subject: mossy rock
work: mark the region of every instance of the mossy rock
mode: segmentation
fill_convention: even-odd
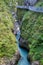
[[[30,49],[30,53],[29,53],[33,61],[37,60],[40,61],[40,65],[43,65],[43,58],[42,60],[43,56],[43,13],[38,13],[30,11],[28,13],[27,11],[23,18],[22,23],[23,21],[21,28],[21,35],[23,38],[28,40]],[[37,7],[38,6],[43,7],[43,2],[38,2],[36,6]]]

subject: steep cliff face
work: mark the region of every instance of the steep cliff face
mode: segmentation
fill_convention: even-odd
[[[38,13],[30,11],[26,12],[26,13],[23,18],[22,20],[23,22],[21,28],[21,35],[23,38],[28,40],[30,49],[30,53],[29,53],[32,59],[32,61],[39,61],[40,63],[40,65],[43,65],[43,13]],[[43,2],[39,2],[35,5],[38,6],[42,7],[41,6],[43,7]]]

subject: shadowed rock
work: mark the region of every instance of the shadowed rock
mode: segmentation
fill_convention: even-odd
[[[29,52],[29,45],[28,41],[23,39],[24,38],[20,38],[19,41],[20,42],[19,45],[21,47],[28,50]]]

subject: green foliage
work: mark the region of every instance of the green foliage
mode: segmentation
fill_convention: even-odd
[[[9,8],[6,4],[4,0],[1,0],[0,3],[0,57],[6,56],[7,57],[12,57],[13,55],[13,53],[14,55],[17,49],[16,43],[16,39],[14,35],[13,34],[11,29],[13,29],[13,24],[12,20],[13,22],[12,16],[9,10]]]
[[[4,1],[9,8],[10,6],[10,11],[15,11],[16,13],[16,7],[17,3],[16,5],[17,0],[4,0]]]
[[[19,6],[20,5],[24,5],[24,1],[26,0],[17,0]]]
[[[17,19],[21,21],[23,17],[23,16],[26,12],[26,10],[18,9],[17,10],[17,17],[18,15]],[[25,12],[24,13],[24,11],[25,11]]]
[[[30,53],[29,53],[33,61],[34,60],[39,60],[40,61],[40,65],[43,65],[43,13],[38,13],[30,11],[28,13],[27,11],[25,15],[24,16],[22,21],[23,21],[21,28],[21,35],[23,38],[28,40],[30,44],[29,45],[30,49]],[[39,4],[38,2],[36,6],[43,6],[43,3],[41,2],[39,2]]]
[[[23,16],[27,11],[28,10],[18,9],[17,10],[17,14],[18,18],[17,16],[18,20],[20,20],[21,21],[23,17]],[[24,5],[24,1],[26,0],[18,0],[18,5],[22,5],[20,6]]]

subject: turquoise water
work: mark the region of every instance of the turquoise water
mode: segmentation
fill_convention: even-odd
[[[28,51],[19,47],[19,50],[21,57],[18,63],[18,65],[30,65],[27,59]]]
[[[25,60],[27,57],[28,51],[24,49],[19,47],[19,49],[21,57],[23,57]]]
[[[30,65],[27,59],[21,58],[18,63],[18,65]]]
[[[20,37],[20,33],[19,31],[16,37],[18,45],[18,49],[20,53],[21,57],[18,63],[18,65],[30,65],[27,59],[28,51],[20,47],[19,46],[19,41],[18,41]]]

